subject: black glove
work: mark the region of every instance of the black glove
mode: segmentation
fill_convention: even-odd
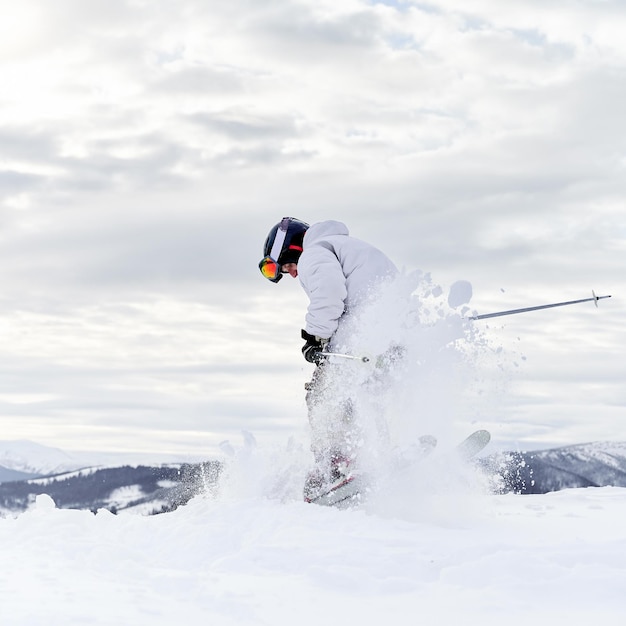
[[[330,339],[325,339],[309,334],[303,329],[301,333],[302,338],[306,340],[306,342],[302,349],[303,356],[309,363],[319,364],[322,358],[321,354],[324,348],[328,343]]]

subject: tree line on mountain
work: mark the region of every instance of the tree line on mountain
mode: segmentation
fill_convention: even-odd
[[[155,466],[125,466],[110,468],[90,468],[40,479],[5,482],[0,485],[0,510],[19,512],[26,510],[34,501],[37,495],[48,494],[59,508],[87,509],[94,511],[104,508],[116,514],[122,507],[111,498],[115,491],[130,486],[137,487],[137,497],[123,504],[124,509],[154,501],[158,503],[156,513],[170,511],[186,503],[197,494],[215,488],[221,469],[221,463],[210,461],[205,463]]]

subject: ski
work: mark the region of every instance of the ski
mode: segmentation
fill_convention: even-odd
[[[367,476],[356,470],[347,476],[337,481],[329,487],[327,491],[315,497],[305,497],[306,502],[329,506],[335,506],[339,508],[348,508],[359,503],[363,493],[367,490],[371,482]],[[396,456],[393,466],[393,474],[404,471],[430,454],[436,448],[437,439],[429,434],[419,437],[418,442],[399,452]]]
[[[481,452],[488,444],[491,438],[489,431],[485,430],[478,430],[470,434],[467,438],[457,445],[455,450],[457,455],[463,460],[469,460]]]
[[[357,504],[360,502],[362,492],[366,490],[368,481],[366,481],[363,475],[355,472],[333,484],[329,490],[313,498],[309,498],[305,499],[306,502],[313,503],[324,506],[334,506],[338,508],[348,508]]]
[[[365,474],[355,471],[348,476],[337,481],[326,491],[314,497],[305,498],[305,502],[326,506],[332,506],[343,509],[357,506],[371,486],[371,482]],[[431,435],[421,436],[417,445],[411,447],[410,454],[404,452],[391,475],[402,474],[432,453],[437,445],[437,439]],[[489,431],[481,429],[473,432],[454,448],[454,454],[464,461],[468,461],[482,451],[489,444],[491,437]]]

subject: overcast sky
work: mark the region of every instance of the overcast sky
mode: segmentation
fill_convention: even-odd
[[[508,356],[511,374],[495,410],[458,416],[459,433],[486,425],[499,446],[535,447],[598,440],[626,440],[626,208],[626,8],[621,0],[544,1],[454,0],[428,2],[344,0],[54,0],[3,1],[0,44],[0,439],[28,439],[67,449],[132,450],[203,454],[247,428],[260,440],[282,442],[306,422],[302,385],[312,371],[299,354],[306,299],[296,281],[269,284],[256,268],[268,229],[285,214],[311,222],[332,218],[344,221],[354,235],[381,247],[401,268],[426,270],[445,289],[460,278],[473,284],[472,307],[479,313],[611,293],[612,300],[505,318],[483,327]]]

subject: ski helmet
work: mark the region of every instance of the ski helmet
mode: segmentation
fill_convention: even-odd
[[[309,227],[307,223],[291,217],[285,217],[272,228],[269,233],[264,245],[264,258],[260,261],[259,266],[262,275],[269,280],[276,283],[282,278],[281,267],[288,263],[297,263],[303,249],[302,247],[304,235]]]

